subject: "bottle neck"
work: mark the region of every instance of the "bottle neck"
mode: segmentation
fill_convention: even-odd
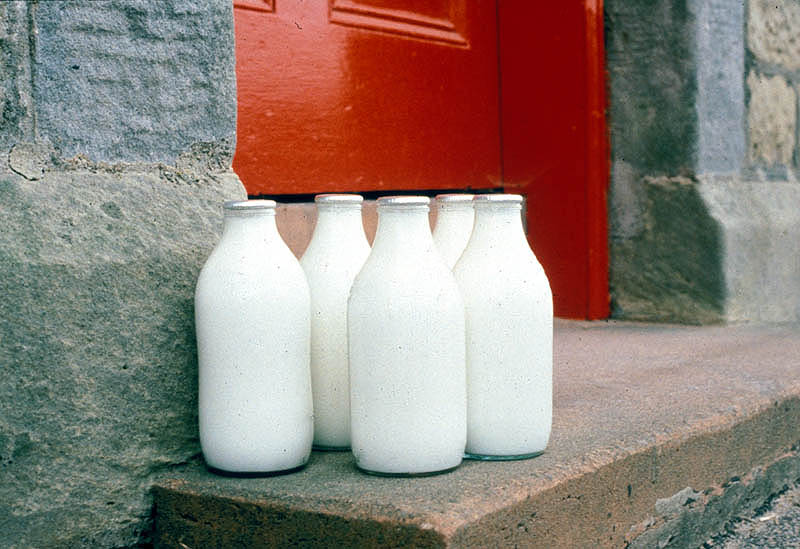
[[[432,249],[433,245],[427,206],[418,206],[389,205],[378,208],[378,224],[373,245],[373,250],[390,250],[394,253],[399,253],[403,254],[424,252]]]
[[[461,226],[466,223],[472,224],[475,213],[472,204],[464,204],[466,205],[440,206],[437,211],[436,226],[447,226],[451,225]]]
[[[364,234],[361,205],[359,204],[353,205],[317,205],[317,218],[314,233],[314,237],[331,238],[337,238],[341,235],[349,235]]]
[[[501,244],[505,246],[524,246],[527,250],[529,247],[522,223],[520,205],[516,204],[487,203],[487,204],[475,204],[475,214],[473,230],[470,245],[487,243],[492,244]]]
[[[265,241],[270,241],[276,238],[281,239],[277,229],[275,213],[275,209],[262,209],[258,210],[244,211],[238,210],[226,211],[224,217],[222,238],[230,240],[242,240],[255,238]]]

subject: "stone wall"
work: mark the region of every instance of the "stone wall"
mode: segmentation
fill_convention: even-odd
[[[605,6],[609,85],[609,118],[612,152],[612,169],[609,205],[612,313],[620,318],[697,323],[753,321],[781,322],[800,319],[800,257],[794,243],[800,241],[800,185],[798,181],[797,99],[800,70],[800,7],[798,0],[734,2],[719,0],[674,0],[653,4],[644,0],[607,0]]]
[[[196,365],[193,320],[193,291],[198,271],[221,231],[221,201],[246,196],[243,187],[230,168],[235,137],[235,84],[232,6],[230,0],[76,1],[0,2],[0,216],[4,224],[0,236],[0,468],[0,547],[127,547],[149,542],[151,503],[149,486],[159,473],[198,457],[199,448],[196,430]]]
[[[763,171],[762,178],[779,179],[794,178],[797,169],[800,151],[798,140],[798,90],[800,86],[800,2],[793,0],[779,2],[760,0],[750,0],[747,30],[747,71],[746,86],[748,101],[748,165],[756,172]]]

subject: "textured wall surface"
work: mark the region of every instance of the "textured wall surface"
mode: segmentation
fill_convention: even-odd
[[[612,169],[609,198],[610,276],[613,315],[624,318],[687,322],[790,321],[800,319],[800,264],[795,243],[800,230],[800,186],[798,182],[798,88],[800,84],[800,0],[735,2],[723,0],[675,0],[655,6],[650,2],[611,0],[606,2]]]
[[[234,141],[236,114],[231,3],[218,1],[172,0],[167,2],[115,0],[88,1],[38,2],[33,13],[38,33],[35,54],[35,96],[38,132],[43,139],[48,139],[66,157],[82,154],[97,161],[151,161],[174,162],[178,155],[196,142]]]
[[[797,247],[800,242],[800,185],[795,182],[724,180],[703,181],[699,186],[708,214],[720,227],[723,255],[722,272],[726,283],[725,320],[733,322],[777,322],[800,318],[800,254]]]
[[[745,153],[745,92],[741,82],[745,64],[744,36],[742,31],[745,19],[745,3],[725,0],[691,0],[691,11],[695,14],[694,37],[697,81],[695,105],[697,116],[697,147],[698,151],[695,174],[735,174],[741,169]]]
[[[748,162],[755,171],[763,173],[770,179],[797,178],[789,176],[789,172],[796,172],[800,164],[798,133],[798,88],[800,84],[800,0],[782,0],[778,2],[761,0],[750,0],[749,5],[747,27],[748,71],[747,75],[748,107]]]
[[[230,169],[235,133],[235,95],[232,3],[228,0],[180,1],[53,1],[41,2],[0,2],[0,217],[4,222],[0,237],[0,469],[0,547],[130,547],[150,541],[152,500],[149,490],[154,476],[199,454],[196,426],[196,363],[193,318],[193,291],[199,269],[221,233],[222,201],[246,197],[242,185]]]
[[[691,323],[710,323],[724,320],[726,291],[723,270],[723,238],[721,226],[708,212],[697,183],[686,177],[653,177],[633,182],[638,193],[636,205],[640,211],[637,226],[625,236],[612,240],[612,267],[611,278],[616,315],[642,320]]]
[[[636,172],[651,175],[672,175],[691,172],[696,155],[696,115],[693,101],[696,85],[694,54],[691,43],[681,38],[691,31],[692,17],[685,0],[670,0],[656,3],[646,0],[606,0],[605,5],[607,61],[610,94],[609,117],[614,162],[623,162],[631,166]]]
[[[797,130],[796,123],[797,99],[794,89],[783,76],[765,76],[753,71],[747,76],[747,83],[750,99],[748,115],[749,139],[749,161],[754,164],[779,165],[790,166],[794,157]]]
[[[32,81],[30,59],[30,38],[29,27],[32,22],[28,3],[21,1],[0,2],[0,150],[6,151],[17,141],[33,141],[33,116]]]
[[[748,47],[755,56],[767,63],[782,66],[790,70],[800,70],[800,3],[796,0],[748,0],[749,16],[747,30]]]
[[[222,198],[244,196],[239,180],[229,173],[188,180],[175,173],[169,180],[156,173],[119,173],[78,171],[51,172],[35,183],[13,174],[0,176],[0,216],[5,220],[0,240],[0,373],[0,514],[1,546],[24,547],[120,547],[146,539],[150,510],[148,487],[154,474],[192,458],[199,450],[196,431],[196,363],[193,324],[193,289],[200,266],[219,236]]]

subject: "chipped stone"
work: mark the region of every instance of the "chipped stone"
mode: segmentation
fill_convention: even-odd
[[[655,504],[655,509],[658,514],[665,517],[675,516],[681,512],[683,507],[690,504],[698,499],[702,494],[690,487],[687,487],[670,497],[658,499]]]
[[[50,168],[53,162],[55,151],[48,144],[26,143],[18,143],[11,148],[8,160],[9,168],[13,171],[29,180],[35,181],[42,178],[46,170]]]

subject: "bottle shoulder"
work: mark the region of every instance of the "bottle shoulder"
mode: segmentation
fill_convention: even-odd
[[[470,241],[453,269],[454,273],[458,272],[469,273],[474,275],[483,274],[490,277],[499,272],[516,273],[521,276],[535,273],[544,274],[543,268],[534,253],[527,244],[523,245],[508,246],[501,243],[476,245]]]
[[[273,285],[279,282],[297,290],[299,286],[307,288],[305,275],[298,261],[289,248],[284,243],[266,242],[262,240],[243,240],[232,242],[223,239],[212,251],[200,271],[197,284],[199,288],[206,284],[228,285],[237,284],[269,284]]]
[[[347,220],[343,223],[333,223],[331,219],[322,225],[316,224],[306,249],[302,257],[309,256],[313,257],[320,256],[348,255],[361,253],[365,249],[369,251],[370,247],[363,229],[360,216],[357,224],[353,224],[351,220]]]
[[[299,260],[300,264],[305,272],[309,275],[313,273],[323,273],[327,274],[336,273],[345,275],[354,270],[358,272],[363,265],[370,253],[370,248],[365,237],[362,242],[354,242],[346,244],[339,242],[329,245],[323,242],[311,242]]]
[[[460,296],[454,276],[432,249],[430,252],[415,258],[398,259],[369,257],[355,279],[351,289],[351,297],[370,299],[384,298],[397,300],[406,299],[440,299],[449,300]]]
[[[466,300],[481,295],[507,296],[506,300],[513,301],[517,295],[521,298],[527,295],[534,296],[538,299],[552,297],[552,293],[549,281],[543,268],[530,249],[528,254],[521,254],[515,257],[502,256],[494,257],[490,254],[470,254],[466,250],[453,269],[453,274]]]

